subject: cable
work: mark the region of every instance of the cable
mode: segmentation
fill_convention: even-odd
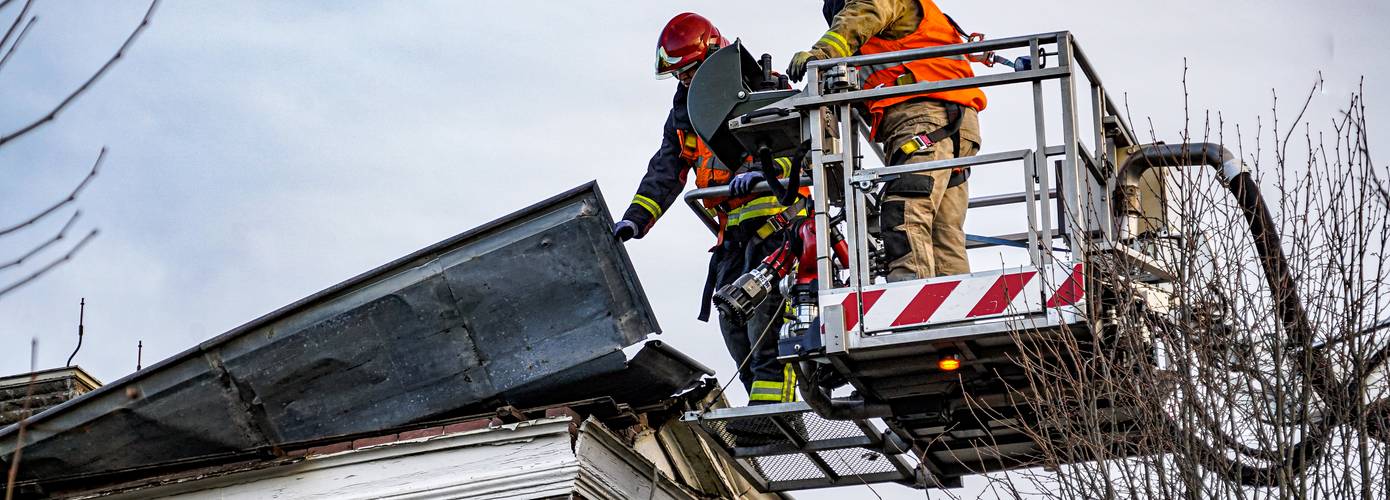
[[[737,373],[740,373],[750,360],[753,354],[761,344],[775,321],[770,319],[748,353],[736,369],[735,376],[730,378],[715,394],[700,411],[701,414],[708,412],[710,406],[726,391],[727,387],[737,379]],[[784,297],[783,302],[786,302]]]

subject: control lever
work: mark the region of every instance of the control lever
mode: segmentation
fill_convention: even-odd
[[[756,90],[760,91],[773,90],[779,89],[779,76],[772,70],[772,55],[764,53],[760,58],[759,63],[762,73],[761,81],[758,82]]]

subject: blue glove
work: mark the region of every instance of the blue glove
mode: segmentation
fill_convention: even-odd
[[[765,180],[764,174],[760,171],[755,170],[742,173],[735,176],[730,183],[730,195],[736,197],[748,194],[756,183]]]
[[[623,242],[627,241],[635,237],[638,233],[638,228],[635,223],[627,220],[621,220],[614,224],[613,231],[614,237]]]

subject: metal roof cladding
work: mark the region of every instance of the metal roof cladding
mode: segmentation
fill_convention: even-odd
[[[519,399],[536,400],[549,389],[628,368],[621,350],[660,330],[623,247],[610,235],[611,218],[596,184],[591,182],[350,279],[248,323],[129,376],[31,418],[27,428],[19,481],[78,477],[178,463],[188,464],[296,443],[379,430],[456,414],[467,408]],[[0,430],[0,454],[8,461],[16,445],[17,425]],[[695,363],[680,373],[709,372]]]

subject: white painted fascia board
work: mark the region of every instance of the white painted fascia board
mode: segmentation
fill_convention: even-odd
[[[190,498],[253,499],[271,496],[302,498],[375,498],[421,499],[450,498],[527,499],[571,494],[580,467],[570,443],[570,417],[554,417],[452,434],[392,442],[328,455],[314,456],[289,464],[214,476],[182,478],[173,483],[135,488],[119,492],[95,492],[74,498],[142,499],[147,498]]]

